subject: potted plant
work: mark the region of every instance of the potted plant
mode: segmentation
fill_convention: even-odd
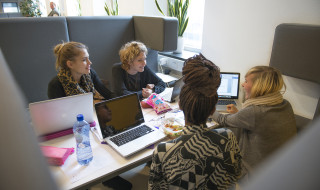
[[[178,19],[179,26],[178,31],[178,47],[176,51],[174,52],[178,53],[181,53],[183,48],[183,35],[188,24],[189,18],[188,16],[187,18],[187,13],[189,5],[189,0],[167,0],[168,8],[168,16],[175,17]],[[166,16],[163,12],[159,5],[157,0],[155,0],[156,5],[159,11],[162,15]]]
[[[19,3],[19,5],[21,14],[26,17],[41,17],[42,12],[40,11],[39,4],[39,0],[24,0]]]
[[[105,1],[105,5],[104,8],[107,13],[110,17],[110,15],[116,16],[114,15],[118,15],[118,4],[117,0],[115,0],[115,2],[113,2],[113,0],[112,1],[112,5],[110,5],[110,9],[106,2]]]
[[[81,0],[77,0],[78,5],[77,10],[78,8],[78,16],[82,16],[82,11],[81,4]]]

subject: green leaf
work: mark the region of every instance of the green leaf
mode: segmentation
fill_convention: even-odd
[[[23,16],[30,17],[40,17],[42,13],[41,12],[39,8],[39,1],[37,0],[22,0],[24,1],[20,1],[19,5],[20,9],[20,13],[21,12]]]
[[[108,6],[106,2],[104,8],[105,8],[105,12],[106,11],[108,15],[110,15],[110,11]]]
[[[185,31],[188,24],[189,18],[188,16],[187,18],[187,13],[189,6],[189,4],[190,0],[167,0],[168,8],[168,16],[175,17],[178,19],[179,28],[178,29],[178,36],[183,36],[184,31]],[[165,15],[159,5],[157,0],[155,0],[156,5],[160,13],[165,16]]]
[[[175,0],[174,7],[174,16],[179,17],[180,12],[179,9],[179,0]]]
[[[104,8],[107,13],[109,16],[112,15],[118,15],[119,11],[118,13],[118,4],[117,0],[115,0],[115,3],[113,5],[115,6],[110,6],[110,9],[107,3],[105,1],[105,5]]]
[[[168,8],[169,16],[174,16],[173,10],[173,6],[170,0],[167,0]]]
[[[164,16],[165,16],[165,15],[159,5],[157,0],[155,0],[156,5],[160,13]]]
[[[179,36],[183,36],[184,33],[188,24],[189,19],[188,17],[186,21],[179,29],[178,37]]]
[[[115,2],[116,9],[115,7],[116,12],[115,10],[115,15],[118,15],[119,13],[118,7],[118,3],[117,0]]]

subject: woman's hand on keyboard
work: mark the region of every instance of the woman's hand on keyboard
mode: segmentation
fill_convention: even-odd
[[[227,108],[227,112],[233,114],[238,112],[238,110],[234,104],[230,104],[226,106]]]

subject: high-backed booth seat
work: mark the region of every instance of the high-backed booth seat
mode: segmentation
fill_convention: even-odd
[[[55,59],[53,51],[54,46],[63,42],[75,41],[83,43],[88,46],[89,50],[90,58],[93,64],[92,66],[98,74],[100,78],[108,81],[110,90],[112,90],[112,65],[120,61],[118,53],[122,45],[129,41],[136,40],[143,42],[148,47],[149,51],[147,58],[147,64],[152,70],[156,72],[158,67],[158,51],[174,51],[177,47],[178,22],[176,18],[170,17],[123,16],[83,16],[79,17],[58,17],[36,18],[0,18],[0,47],[16,80],[25,94],[28,102],[34,102],[48,99],[47,94],[47,88],[49,81],[58,73],[55,69]]]
[[[319,64],[320,60],[320,56],[319,52],[320,48],[320,25],[301,24],[293,23],[283,23],[276,27],[272,50],[270,62],[270,66],[274,67],[280,70],[284,75],[308,81],[312,82],[316,84],[320,85],[320,74],[319,76],[320,66]],[[305,127],[310,121],[310,120],[301,116],[296,115],[296,119],[297,125],[299,131]],[[313,119],[314,119],[320,116],[320,98],[318,98],[318,103],[314,115]]]

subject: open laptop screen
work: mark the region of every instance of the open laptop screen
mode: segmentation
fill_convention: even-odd
[[[144,117],[140,105],[137,93],[127,95],[108,100],[95,104],[95,107],[97,116],[103,137],[104,138],[114,135],[123,131],[129,128],[134,127],[144,122]]]
[[[72,129],[73,125],[75,122],[78,114],[83,114],[86,121],[90,123],[94,121],[93,106],[93,96],[91,92],[87,93],[70,96],[42,101],[30,103],[29,106],[30,115],[31,117],[33,126],[38,136],[44,136],[61,131],[69,129]]]
[[[219,99],[238,99],[239,93],[240,74],[241,73],[233,73],[221,72],[221,83],[219,88],[218,89],[218,95]]]

